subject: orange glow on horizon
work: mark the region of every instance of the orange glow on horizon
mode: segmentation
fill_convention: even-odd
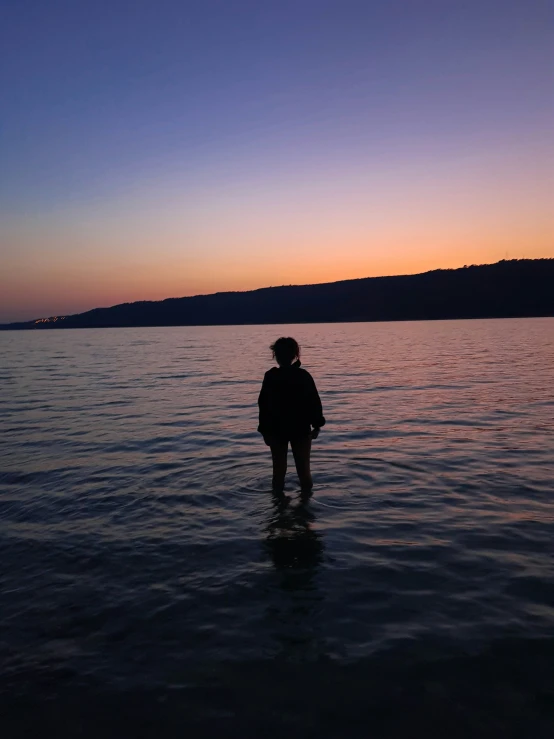
[[[3,289],[0,307],[6,310],[15,305],[22,294],[31,295],[25,306],[25,318],[16,317],[12,320],[29,320],[42,316],[65,315],[82,312],[97,307],[106,307],[120,303],[171,298],[219,292],[254,290],[259,288],[292,284],[312,284],[370,277],[419,273],[437,269],[454,269],[469,264],[493,263],[505,258],[547,258],[553,256],[553,250],[547,246],[522,253],[501,243],[490,250],[490,257],[484,250],[446,251],[442,254],[421,254],[383,253],[382,257],[364,260],[342,256],[338,247],[335,253],[308,264],[300,260],[285,264],[250,263],[245,266],[233,260],[221,260],[217,270],[192,273],[186,264],[167,266],[153,263],[115,271],[98,265],[95,269],[80,270],[77,265],[54,269],[47,274],[42,270],[29,270],[23,279],[13,281]]]
[[[481,163],[478,170],[439,187],[439,182],[419,181],[415,175],[380,180],[379,185],[352,180],[350,190],[342,182],[310,188],[303,183],[273,185],[273,190],[256,192],[250,184],[239,190],[204,193],[183,206],[184,196],[173,200],[149,193],[128,201],[110,201],[94,208],[89,205],[14,221],[5,228],[6,255],[0,280],[0,321],[30,320],[45,316],[66,315],[120,303],[294,284],[309,284],[367,277],[406,274],[495,262],[507,258],[541,258],[554,256],[554,225],[547,188],[533,180],[533,171],[526,172],[526,181],[507,170],[505,181],[500,181],[501,168],[487,179]]]

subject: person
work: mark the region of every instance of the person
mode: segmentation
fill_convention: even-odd
[[[275,492],[282,495],[287,467],[288,444],[290,442],[302,491],[309,494],[313,486],[310,465],[311,442],[317,438],[320,429],[326,422],[322,412],[322,404],[314,381],[310,373],[301,367],[299,344],[291,337],[281,337],[270,346],[273,357],[280,367],[274,367],[265,373],[258,401],[259,409],[259,424],[258,429],[272,453],[273,473],[272,484]]]

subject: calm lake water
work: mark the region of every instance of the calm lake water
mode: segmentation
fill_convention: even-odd
[[[367,735],[369,705],[384,737],[401,730],[399,712],[425,723],[437,715],[452,736],[486,735],[519,736],[504,729],[526,726],[521,736],[550,736],[554,690],[552,637],[554,625],[554,319],[12,332],[0,333],[0,673],[7,735],[22,735],[38,721],[55,724],[60,735],[112,730],[119,719],[137,737],[149,716],[163,737],[185,726],[202,737],[258,729],[268,735],[334,735],[350,716],[348,736]],[[285,508],[271,498],[269,453],[256,431],[258,393],[264,371],[272,365],[268,344],[280,335],[293,335],[301,343],[303,364],[316,378],[328,423],[313,447],[314,496],[306,506],[300,505],[291,457],[286,487],[292,502]],[[395,704],[376,719],[375,709]]]

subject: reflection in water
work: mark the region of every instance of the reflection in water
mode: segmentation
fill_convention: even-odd
[[[304,498],[297,506],[289,505],[289,499],[283,496],[273,495],[274,506],[268,526],[266,543],[276,569],[286,571],[293,570],[296,575],[305,574],[298,584],[308,585],[312,580],[318,565],[322,560],[323,546],[321,535],[311,527],[316,518],[308,503],[308,499]]]
[[[318,588],[317,578],[319,567],[323,560],[324,547],[321,535],[313,527],[315,516],[306,499],[295,505],[289,505],[289,499],[284,496],[274,495],[272,513],[266,529],[267,536],[265,542],[277,574],[280,596],[272,599],[267,611],[271,632],[281,645],[283,657],[296,659],[319,657],[324,651],[320,625],[323,595]],[[283,598],[283,590],[287,596]]]

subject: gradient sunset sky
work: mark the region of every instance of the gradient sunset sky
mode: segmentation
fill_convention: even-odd
[[[492,262],[505,258],[554,256],[552,207],[554,191],[553,6],[549,0],[248,0],[62,0],[4,0],[0,17],[1,138],[0,143],[0,322],[72,313],[120,302],[294,283],[300,284]]]

